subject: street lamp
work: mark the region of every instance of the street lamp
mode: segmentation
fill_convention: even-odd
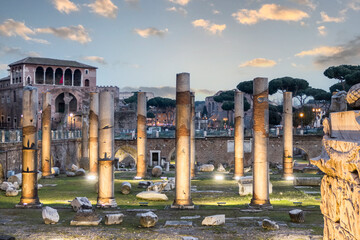
[[[72,121],[74,114],[72,113],[69,114],[70,118],[70,130],[72,130]]]
[[[301,120],[301,130],[303,130],[303,120],[304,114],[302,111],[299,115],[299,116]]]

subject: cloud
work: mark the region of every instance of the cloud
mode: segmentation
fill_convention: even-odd
[[[238,66],[241,67],[272,67],[276,65],[277,64],[276,61],[263,58],[257,58],[243,63]]]
[[[82,57],[82,59],[90,61],[96,62],[103,65],[106,65],[107,63],[103,57],[95,56],[86,56]]]
[[[0,64],[0,70],[5,70],[9,67],[8,66],[7,64]]]
[[[175,8],[177,7],[170,7],[172,8],[167,8],[166,11],[178,12],[179,13],[185,16],[186,14],[187,16],[187,12],[186,9],[185,9],[181,7]]]
[[[133,7],[137,7],[139,3],[139,0],[125,0],[126,3]]]
[[[122,92],[132,92],[139,91],[139,90],[143,92],[152,92],[156,96],[164,97],[168,98],[175,99],[176,93],[176,88],[174,87],[169,86],[155,87],[137,87],[139,88],[132,87],[126,86],[128,87],[120,88],[121,93]],[[200,96],[198,95],[212,96],[216,93],[215,91],[204,89],[191,89],[192,92],[195,92],[196,97]]]
[[[360,9],[360,0],[352,0],[354,1],[350,1],[348,4],[348,7],[353,10],[355,11],[359,11]]]
[[[156,28],[152,27],[144,29],[134,29],[134,32],[140,36],[144,38],[148,38],[150,36],[156,36],[161,37],[165,36],[166,33],[167,35],[168,29],[160,30]]]
[[[38,39],[29,37],[29,35],[35,35],[36,33],[31,29],[26,26],[24,22],[19,22],[12,19],[7,19],[1,24],[0,25],[0,35],[7,37],[19,36],[25,40],[28,41],[33,41],[39,43],[46,44],[50,43],[47,41],[42,39]]]
[[[322,36],[326,36],[327,35],[326,28],[325,26],[320,26],[317,28],[320,35]]]
[[[1,47],[0,48],[0,56],[5,55],[25,56],[32,57],[40,57],[40,54],[36,52],[32,51],[27,52],[23,51],[19,48],[17,47],[13,47],[3,46]]]
[[[113,3],[111,0],[95,0],[95,2],[91,4],[86,5],[91,8],[93,12],[104,17],[112,18],[116,18],[118,9],[119,8],[115,5]]]
[[[221,12],[215,9],[211,12],[214,12],[212,13],[216,15],[221,13]]]
[[[338,51],[336,51],[332,54],[322,55],[316,57],[314,63],[315,61],[315,64],[323,66],[333,64],[333,65],[344,64],[354,64],[358,65],[358,64],[360,60],[360,36],[358,36],[353,39],[342,45],[333,48],[338,48]]]
[[[52,1],[55,6],[56,9],[60,12],[64,13],[69,14],[70,12],[79,11],[79,8],[74,3],[69,0],[54,0]]]
[[[303,51],[299,53],[298,53],[294,55],[298,57],[311,56],[319,56],[317,55],[326,56],[331,56],[337,54],[342,51],[343,51],[343,47],[339,46],[335,47],[327,46],[323,46],[309,50]]]
[[[188,4],[191,0],[167,0],[170,2],[184,6]]]
[[[308,18],[309,16],[307,13],[297,9],[289,8],[274,4],[265,4],[258,10],[239,9],[238,12],[231,14],[239,23],[251,25],[256,23],[261,20],[291,21],[299,21],[304,18]]]
[[[89,35],[87,30],[81,25],[76,26],[65,27],[55,28],[51,27],[45,28],[40,28],[36,29],[36,32],[39,33],[53,34],[54,35],[61,38],[79,42],[79,43],[84,44],[92,41]]]
[[[201,19],[199,19],[192,22],[192,23],[194,27],[200,27],[204,29],[213,35],[218,34],[220,35],[222,32],[222,31],[226,29],[226,24],[218,25],[219,24],[214,24],[207,20]]]
[[[345,21],[345,17],[341,16],[342,17],[329,17],[326,13],[322,11],[323,12],[320,12],[321,17],[322,21],[317,22],[319,23],[328,22],[333,22],[338,23],[343,22]]]
[[[317,6],[312,0],[292,0],[298,4],[306,6],[313,10],[315,10]]]

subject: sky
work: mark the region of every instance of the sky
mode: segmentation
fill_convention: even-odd
[[[234,89],[239,82],[251,80],[257,77],[266,77],[270,80],[281,77],[288,76],[307,80],[312,87],[326,90],[338,81],[324,77],[323,73],[326,68],[342,64],[360,65],[360,0],[178,0],[0,0],[0,77],[7,76],[8,64],[29,56],[74,60],[98,67],[97,74],[97,86],[118,86],[121,91],[152,91],[158,96],[174,98],[177,73],[189,72],[191,88],[196,93],[196,100],[202,100],[220,90]]]

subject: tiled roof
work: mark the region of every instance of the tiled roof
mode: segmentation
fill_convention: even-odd
[[[3,81],[10,80],[10,76],[5,77],[1,78],[0,77],[0,81]]]
[[[78,61],[64,60],[55,59],[47,58],[32,57],[28,57],[10,64],[8,65],[11,66],[22,64],[44,65],[57,66],[69,67],[88,68],[94,68],[96,69],[97,67],[92,66],[77,62]]]

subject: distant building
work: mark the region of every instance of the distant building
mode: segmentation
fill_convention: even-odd
[[[110,86],[104,87],[96,87],[96,67],[74,61],[45,58],[32,57],[28,57],[15,62],[8,65],[10,76],[0,79],[0,128],[12,129],[21,127],[23,90],[25,86],[32,85],[38,89],[39,110],[38,119],[38,126],[40,129],[41,123],[42,95],[45,91],[50,91],[52,95],[52,129],[60,127],[65,127],[69,129],[80,128],[82,115],[84,110],[88,110],[89,104],[89,93],[97,91],[108,90],[114,92],[116,106],[118,102],[119,88]]]

